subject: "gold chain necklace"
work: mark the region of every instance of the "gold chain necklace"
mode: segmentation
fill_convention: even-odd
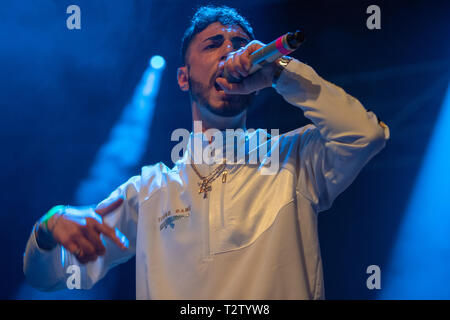
[[[222,178],[222,182],[224,183],[226,182],[227,170],[225,170],[226,164],[225,160],[221,165],[220,165],[211,173],[207,176],[202,176],[199,172],[196,167],[193,163],[191,164],[194,171],[199,177],[201,180],[198,184],[200,188],[199,189],[199,194],[203,192],[204,194],[203,198],[207,198],[207,192],[211,191],[212,190],[211,183],[218,177],[223,173]]]

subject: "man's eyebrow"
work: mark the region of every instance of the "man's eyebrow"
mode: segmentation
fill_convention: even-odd
[[[250,40],[249,38],[240,36],[236,36],[232,37],[232,40],[235,41],[237,40],[242,41],[249,42]]]
[[[208,40],[214,41],[223,40],[224,36],[223,38],[223,35],[219,34],[212,36],[202,41],[203,42],[210,41]]]
[[[203,42],[210,41],[208,40],[215,41],[220,41],[224,39],[224,36],[222,34],[218,34],[213,36],[212,36],[202,41]],[[233,36],[231,40],[234,41],[238,40],[241,41],[245,41],[249,42],[250,40],[250,39],[243,36]]]

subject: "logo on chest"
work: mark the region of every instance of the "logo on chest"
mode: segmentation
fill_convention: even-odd
[[[176,221],[182,218],[189,217],[190,215],[191,210],[191,206],[186,207],[174,210],[176,211],[169,210],[163,213],[163,215],[157,218],[160,225],[160,231],[170,226],[173,230],[175,226],[175,221]]]

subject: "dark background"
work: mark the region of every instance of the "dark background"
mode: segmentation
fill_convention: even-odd
[[[149,136],[150,143],[141,162],[130,172],[130,176],[138,174],[141,166],[162,161],[170,167],[171,133],[176,128],[191,128],[190,106],[187,95],[179,90],[176,81],[176,68],[180,66],[179,49],[181,37],[195,8],[204,1],[170,1],[42,0],[35,1],[1,0],[0,5],[0,143],[1,210],[0,217],[2,253],[0,299],[62,298],[135,299],[135,259],[111,271],[90,293],[40,294],[23,283],[22,258],[26,242],[34,222],[55,204],[74,203],[74,195],[81,180],[86,177],[97,152],[128,102],[151,57],[156,54],[163,56],[167,64],[162,79]],[[267,43],[284,33],[299,28],[304,30],[307,40],[292,56],[310,65],[324,78],[342,87],[390,126],[391,137],[385,149],[366,166],[356,180],[335,202],[332,208],[320,216],[320,237],[324,268],[326,297],[330,299],[376,299],[379,293],[366,287],[366,267],[372,264],[387,267],[398,229],[447,88],[449,77],[449,1],[305,1],[247,0],[211,2],[235,7],[252,23],[257,39]],[[300,110],[288,104],[271,88],[260,94],[248,117],[247,128],[280,128],[281,133],[309,123]],[[67,30],[66,7],[76,3],[81,9],[81,30]],[[366,7],[376,3],[381,9],[381,30],[368,30]]]

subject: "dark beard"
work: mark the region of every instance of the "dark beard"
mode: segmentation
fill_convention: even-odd
[[[189,74],[189,89],[190,95],[192,100],[198,103],[199,106],[205,108],[215,115],[223,117],[233,117],[238,115],[245,111],[251,104],[256,93],[252,93],[247,95],[232,95],[224,101],[229,102],[226,106],[219,108],[215,108],[210,105],[205,94],[209,90],[205,86],[198,82],[192,79],[192,78]]]

